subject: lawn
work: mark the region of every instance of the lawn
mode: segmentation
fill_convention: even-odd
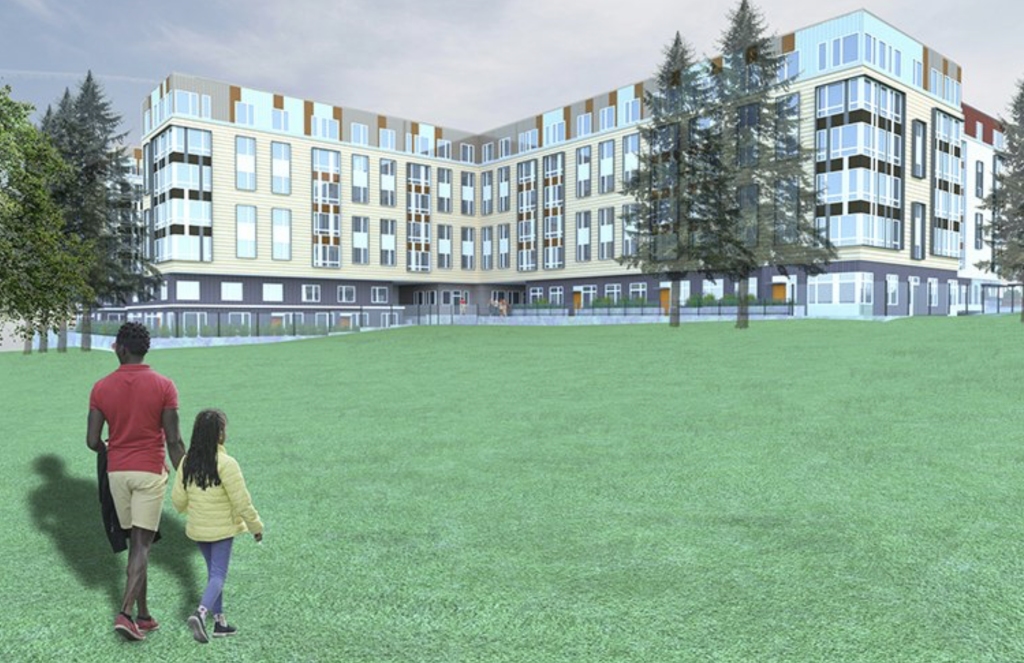
[[[413,328],[264,346],[152,352],[149,363],[178,384],[186,443],[196,411],[215,405],[229,414],[228,448],[240,462],[267,528],[264,546],[239,538],[225,590],[225,609],[240,633],[236,639],[198,646],[182,622],[194,606],[206,571],[168,500],[150,574],[150,606],[164,627],[139,645],[121,642],[110,630],[123,579],[124,556],[112,555],[100,529],[93,455],[84,445],[87,399],[91,384],[116,366],[111,353],[0,357],[0,438],[3,450],[0,508],[3,604],[0,610],[0,661],[523,661],[928,661],[1018,661],[1024,659],[1024,451],[1021,416],[1024,328],[1015,318],[904,319],[888,323],[803,320],[758,323],[744,333],[718,323],[567,328]]]

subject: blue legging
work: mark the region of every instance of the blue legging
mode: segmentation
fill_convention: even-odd
[[[215,615],[223,613],[222,598],[223,590],[231,554],[233,538],[229,538],[213,542],[196,542],[206,562],[208,571],[208,581],[200,605]]]

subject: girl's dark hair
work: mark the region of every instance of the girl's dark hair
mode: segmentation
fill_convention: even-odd
[[[221,435],[227,424],[226,414],[216,409],[206,409],[197,414],[194,425],[189,448],[183,464],[183,483],[186,488],[191,483],[204,490],[221,483],[217,468],[217,453]]]

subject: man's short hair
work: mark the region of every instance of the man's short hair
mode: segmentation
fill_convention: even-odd
[[[132,355],[142,357],[146,355],[150,348],[150,335],[147,327],[142,324],[135,322],[126,322],[120,328],[117,335],[116,340],[117,345],[123,348]]]

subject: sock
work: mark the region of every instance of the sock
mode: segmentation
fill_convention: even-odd
[[[207,615],[208,610],[204,606],[200,605],[197,612],[198,612],[201,619],[205,620]]]
[[[226,627],[227,624],[225,616],[221,613],[219,613],[214,616],[215,621],[223,627]]]
[[[133,621],[131,616],[129,613],[122,611],[121,610],[120,614],[130,621]]]
[[[151,615],[144,615],[140,613],[137,617],[137,620],[151,621]]]

